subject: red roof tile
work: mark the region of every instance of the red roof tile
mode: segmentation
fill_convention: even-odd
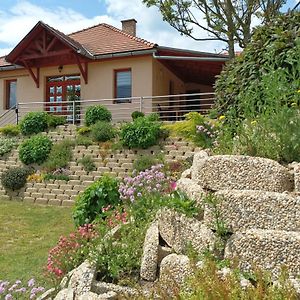
[[[6,56],[2,56],[4,57],[0,57],[0,67],[11,66],[12,64],[7,62],[5,59]]]
[[[102,23],[98,25],[70,34],[69,37],[78,42],[94,55],[106,54],[131,51],[152,49],[156,45],[140,38],[132,36],[110,25]]]

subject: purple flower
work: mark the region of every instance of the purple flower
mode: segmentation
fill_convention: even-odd
[[[11,294],[7,294],[5,297],[5,300],[9,300],[13,299],[12,295]]]
[[[33,287],[35,285],[35,281],[33,277],[32,280],[31,278],[28,282],[28,287]]]

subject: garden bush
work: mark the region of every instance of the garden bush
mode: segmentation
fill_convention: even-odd
[[[81,145],[87,147],[93,144],[93,140],[89,136],[79,135],[77,136],[75,141],[76,145]]]
[[[159,121],[154,121],[149,117],[141,117],[134,120],[133,122],[125,124],[121,129],[120,135],[120,139],[123,145],[132,148],[141,148],[145,149],[157,144],[160,136],[161,131],[160,127],[161,125]]]
[[[140,155],[140,156],[136,158],[133,164],[133,169],[137,171],[137,172],[144,171],[159,163],[160,162],[161,162],[158,158],[153,155]]]
[[[82,158],[83,159],[78,160],[78,163],[82,165],[85,171],[89,173],[89,172],[97,170],[96,169],[96,167],[94,162],[91,156],[89,155],[87,155]]]
[[[48,114],[47,120],[47,124],[48,128],[54,128],[60,125],[62,125],[66,124],[66,117],[62,116],[58,116],[50,114]]]
[[[43,165],[44,168],[49,172],[55,171],[56,169],[61,168],[65,168],[71,160],[72,158],[72,147],[76,144],[71,140],[66,139],[53,145],[49,154],[49,156],[47,160]]]
[[[6,189],[13,190],[18,190],[23,187],[25,186],[28,175],[32,174],[32,169],[31,169],[27,167],[14,167],[16,168],[11,168],[3,172],[1,176],[1,182],[3,186]]]
[[[184,138],[193,142],[198,146],[205,148],[211,147],[216,139],[218,134],[218,129],[220,126],[220,122],[211,119],[196,112],[192,112],[185,115],[185,120],[177,122],[173,124],[164,125],[163,128],[168,130],[172,136],[179,136]]]
[[[110,140],[115,136],[115,132],[113,127],[112,124],[104,121],[98,121],[98,122],[91,126],[91,136],[95,142],[105,142]]]
[[[13,138],[0,137],[0,156],[4,156],[3,155],[10,152],[17,144],[17,140]]]
[[[39,133],[44,131],[47,130],[48,126],[48,114],[45,112],[29,112],[31,113],[27,113],[21,121],[20,124],[20,129],[22,134],[25,135],[29,135]]]
[[[5,126],[1,128],[0,127],[0,131],[3,135],[8,136],[16,136],[20,134],[20,127],[17,125],[16,125],[9,124]]]
[[[73,218],[76,226],[79,226],[93,222],[97,218],[101,218],[102,214],[102,208],[109,205],[114,206],[120,203],[120,199],[118,189],[118,179],[114,178],[107,175],[103,175],[100,179],[92,184],[82,193],[77,198],[73,212]]]
[[[19,148],[19,157],[22,162],[27,165],[29,164],[38,163],[36,164],[41,164],[46,161],[48,157],[52,147],[52,143],[50,139],[48,137],[40,135],[36,135],[22,142],[22,143]]]
[[[144,117],[146,115],[142,112],[138,111],[133,111],[135,112],[132,112],[131,116],[133,121],[138,118],[140,117]]]
[[[84,127],[81,127],[77,129],[77,133],[82,136],[84,136],[89,135],[89,134],[91,130],[91,128],[87,126],[82,126]]]
[[[237,58],[227,63],[224,69],[216,82],[216,107],[220,113],[224,113],[231,109],[235,111],[235,118],[242,118],[253,117],[257,114],[277,106],[289,104],[297,100],[299,105],[300,95],[296,93],[300,85],[300,63],[299,59],[300,45],[299,41],[300,37],[300,12],[295,11],[287,14],[283,14],[264,25],[256,28],[249,44]]]
[[[94,105],[96,106],[91,106],[87,108],[87,110],[85,114],[85,122],[87,126],[90,126],[94,124],[99,121],[103,121],[110,122],[112,118],[112,114],[111,113],[105,106],[101,105]]]

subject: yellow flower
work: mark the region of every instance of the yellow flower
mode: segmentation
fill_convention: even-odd
[[[252,122],[251,120],[251,125],[255,126],[257,123],[256,119],[255,121],[254,119]]]
[[[223,115],[221,115],[218,119],[221,121],[225,119],[225,116]]]
[[[290,105],[293,107],[296,107],[297,105],[298,104],[294,102]]]
[[[296,92],[300,93],[300,89]]]

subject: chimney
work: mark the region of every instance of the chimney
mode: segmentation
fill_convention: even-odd
[[[128,20],[123,20],[121,21],[122,25],[122,31],[127,32],[125,33],[129,34],[133,36],[136,36],[136,25],[137,21],[134,19],[126,19]]]

